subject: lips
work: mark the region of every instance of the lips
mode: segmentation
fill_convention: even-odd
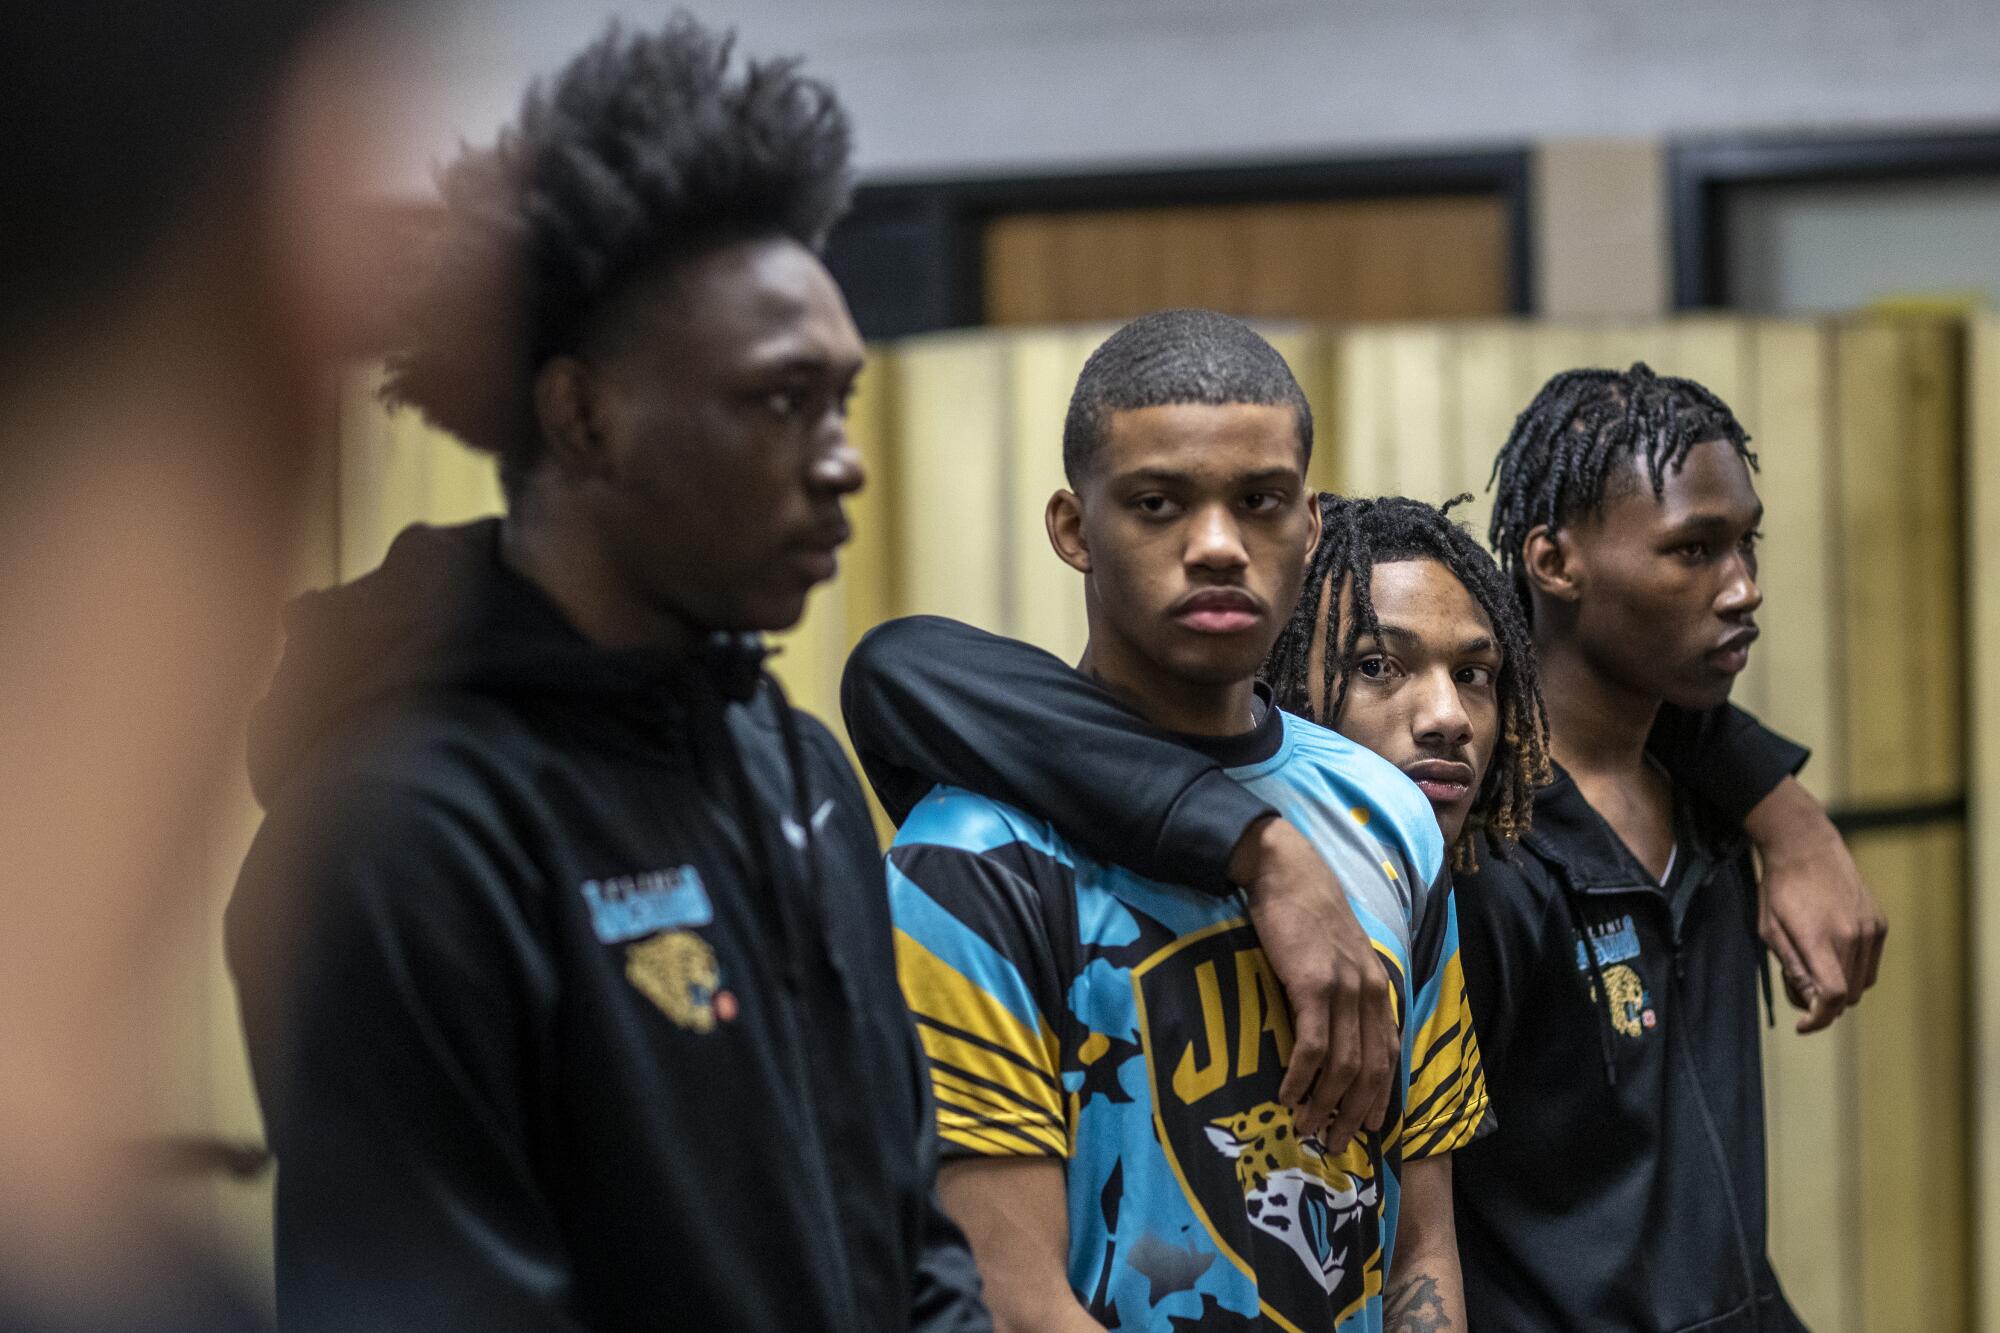
[[[1181,599],[1170,612],[1173,618],[1188,629],[1207,634],[1229,634],[1240,633],[1256,626],[1263,617],[1263,605],[1254,597],[1242,589],[1201,589]]]
[[[1465,763],[1440,759],[1429,759],[1405,765],[1403,770],[1435,806],[1449,806],[1467,798],[1471,792],[1475,776],[1473,769]]]
[[[793,562],[802,573],[814,582],[822,582],[833,578],[838,569],[837,550],[850,538],[851,530],[844,521],[823,530],[791,548]]]
[[[1707,660],[1719,670],[1732,675],[1739,673],[1747,667],[1751,646],[1761,634],[1754,626],[1738,630],[1725,637],[1720,644],[1706,655]]]

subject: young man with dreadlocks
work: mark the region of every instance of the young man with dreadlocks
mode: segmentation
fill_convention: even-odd
[[[1511,845],[1529,826],[1535,790],[1549,780],[1544,714],[1526,623],[1502,573],[1482,547],[1448,512],[1464,495],[1441,507],[1404,497],[1360,499],[1321,495],[1322,535],[1299,602],[1262,672],[1281,707],[1325,723],[1395,763],[1430,799],[1458,872],[1477,869],[1480,843]]]
[[[1464,882],[1467,971],[1503,1130],[1463,1155],[1457,1189],[1469,1288],[1482,1324],[1493,1328],[1784,1329],[1799,1327],[1767,1258],[1759,982],[1769,991],[1758,934],[1758,889],[1741,822],[1715,809],[1650,758],[1646,741],[1664,704],[1704,711],[1725,702],[1756,638],[1758,501],[1745,429],[1707,388],[1636,365],[1626,372],[1579,370],[1555,376],[1521,416],[1499,456],[1492,542],[1530,617],[1548,702],[1555,781],[1537,795],[1534,824],[1515,855]],[[1579,1056],[1595,1049],[1600,1077],[1576,1078]]]
[[[862,795],[833,738],[762,679],[756,632],[792,625],[848,534],[841,503],[863,480],[843,419],[864,349],[817,250],[847,200],[848,122],[829,90],[786,63],[737,62],[729,40],[680,18],[646,34],[614,30],[534,92],[494,151],[468,151],[447,173],[443,257],[393,360],[392,396],[500,459],[507,515],[458,528],[406,530],[375,573],[302,602],[253,750],[254,780],[268,811],[230,909],[229,932],[261,1104],[277,1162],[277,1300],[288,1330],[701,1330],[705,1333],[975,1333],[990,1327],[964,1240],[936,1206],[929,1083],[896,979],[880,853]]]
[[[1044,1333],[1111,1326],[1140,1333],[1280,1327],[1321,1332],[1381,1329],[1384,1300],[1421,1281],[1436,1308],[1463,1320],[1451,1210],[1449,1155],[1481,1125],[1487,1105],[1466,1013],[1440,826],[1419,790],[1369,750],[1274,707],[1254,676],[1292,610],[1319,528],[1319,507],[1304,483],[1312,415],[1284,360],[1242,322],[1205,311],[1168,311],[1131,322],[1093,352],[1077,381],[1063,437],[1070,486],[1050,498],[1046,528],[1059,557],[1082,574],[1090,633],[1080,670],[1306,828],[1352,900],[1391,987],[1404,1057],[1384,1124],[1334,1147],[1303,1126],[1281,1096],[1294,1029],[1245,902],[1143,877],[1079,853],[1045,821],[994,799],[940,786],[909,813],[891,855],[891,895],[903,982],[930,1056],[945,1153],[942,1196],[971,1239],[1000,1328]]]

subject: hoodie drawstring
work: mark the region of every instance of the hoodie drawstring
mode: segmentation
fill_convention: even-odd
[[[802,860],[802,879],[811,908],[821,919],[821,929],[826,929],[819,859],[815,847],[817,813],[811,803],[810,774],[795,716],[780,682],[766,671],[760,677],[769,691],[776,714],[792,790],[793,810],[791,822],[797,831],[795,838],[787,829],[787,840]],[[863,1002],[853,983],[840,949],[828,944],[825,953],[848,1002],[859,1010]]]
[[[1615,1087],[1618,1082],[1608,1012],[1609,996],[1596,946],[1581,908],[1577,891],[1565,885],[1563,895],[1580,940],[1580,946],[1585,956],[1595,995],[1587,996],[1596,1019],[1603,1071],[1608,1086]]]
[[[803,989],[804,971],[801,932],[788,894],[780,884],[771,850],[769,822],[762,802],[758,800],[726,718],[725,684],[711,670],[692,671],[698,697],[694,701],[695,729],[724,772],[752,862],[752,892],[760,896],[774,924],[780,948],[783,980],[794,994]]]

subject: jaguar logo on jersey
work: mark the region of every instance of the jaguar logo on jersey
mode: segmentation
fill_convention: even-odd
[[[1155,1102],[1155,1128],[1186,1197],[1219,1249],[1256,1284],[1263,1315],[1274,1327],[1301,1333],[1328,1331],[1380,1289],[1379,1145],[1375,1135],[1361,1135],[1337,1158],[1295,1131],[1290,1111],[1276,1100],[1294,1038],[1280,987],[1248,924],[1238,919],[1173,941],[1132,970],[1140,1033]]]

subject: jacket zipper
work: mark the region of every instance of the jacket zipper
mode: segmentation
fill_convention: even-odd
[[[1681,1014],[1686,995],[1684,962],[1678,923],[1670,923],[1670,955],[1675,1007],[1673,1022],[1677,1035],[1676,1040],[1705,1134],[1718,1169],[1743,1274],[1754,1326],[1761,1327],[1763,1313],[1736,1189],[1730,1171],[1729,1160],[1706,1097]]]

